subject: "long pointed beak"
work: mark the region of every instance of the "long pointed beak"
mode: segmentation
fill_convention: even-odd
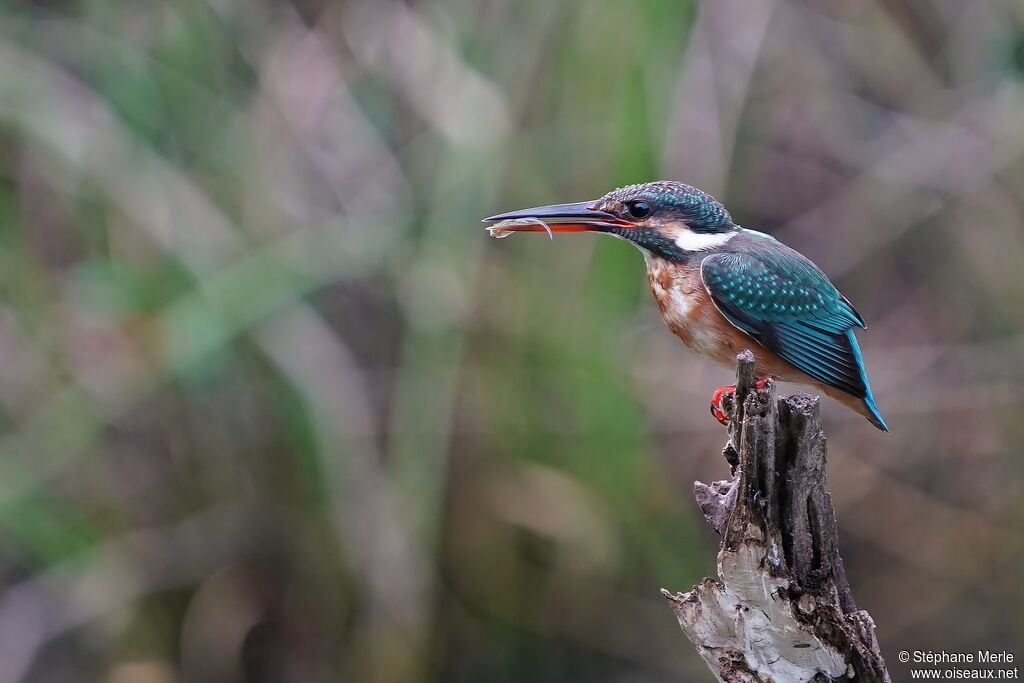
[[[570,232],[603,231],[611,228],[634,227],[633,223],[620,219],[612,214],[593,208],[595,202],[591,201],[530,208],[496,215],[483,219],[483,222],[489,224],[486,229],[495,237],[504,237],[513,232],[546,232],[550,235],[554,232]]]

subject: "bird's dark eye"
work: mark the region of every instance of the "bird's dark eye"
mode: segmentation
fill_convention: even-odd
[[[633,218],[640,219],[647,217],[651,213],[652,209],[650,202],[639,200],[641,201],[631,201],[626,204],[626,207],[629,213]]]

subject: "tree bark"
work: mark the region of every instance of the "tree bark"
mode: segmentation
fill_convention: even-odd
[[[707,521],[723,537],[717,557],[718,579],[706,578],[687,594],[663,591],[685,632],[719,681],[752,683],[843,680],[890,683],[869,613],[856,607],[838,550],[837,526],[829,492],[825,488],[826,443],[821,423],[818,398],[801,394],[777,398],[772,381],[760,392],[754,385],[754,356],[746,350],[737,356],[737,389],[724,408],[730,416],[729,440],[722,452],[732,468],[733,479],[706,484],[695,482],[694,495]]]

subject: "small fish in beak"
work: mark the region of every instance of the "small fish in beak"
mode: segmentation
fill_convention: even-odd
[[[500,239],[510,236],[518,230],[506,228],[519,228],[519,231],[523,230],[522,226],[535,224],[542,226],[547,233],[550,239],[553,239],[553,232],[551,227],[545,222],[538,218],[527,217],[518,219],[506,219],[486,227],[492,237]]]
[[[610,228],[633,227],[632,223],[623,220],[614,215],[594,208],[595,201],[537,207],[492,216],[482,221],[490,224],[485,227],[494,238],[503,238],[514,232],[546,232],[552,240],[554,232],[599,232],[606,231]]]

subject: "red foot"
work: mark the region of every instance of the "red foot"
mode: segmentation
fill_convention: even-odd
[[[717,388],[711,398],[710,412],[720,424],[726,425],[729,423],[729,419],[722,407],[722,400],[724,396],[735,392],[735,385],[729,385]],[[755,378],[755,385],[757,390],[763,390],[771,376],[765,375]]]
[[[714,392],[711,398],[710,412],[715,419],[720,423],[724,425],[728,424],[729,420],[722,408],[722,399],[725,394],[733,393],[735,390],[735,385],[729,385],[717,388]]]

